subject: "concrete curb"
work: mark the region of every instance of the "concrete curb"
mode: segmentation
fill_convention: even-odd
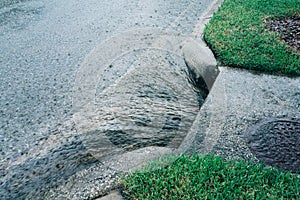
[[[200,19],[196,25],[192,34],[195,39],[186,41],[183,47],[183,55],[188,68],[190,70],[192,77],[196,83],[205,83],[210,92],[213,86],[213,85],[216,80],[219,73],[219,70],[217,66],[217,62],[213,54],[206,44],[203,40],[203,33],[205,26],[211,18],[214,12],[216,12],[219,7],[222,4],[223,0],[215,0],[207,10],[203,14]],[[184,139],[177,151],[179,155],[190,150],[195,140],[197,132],[197,128],[199,125],[199,121],[200,115],[200,110],[190,130]],[[196,81],[200,79],[203,81]]]
[[[199,36],[201,40],[202,39],[205,26],[206,25],[207,25],[213,15],[221,5],[223,2],[223,0],[214,0],[213,2],[202,15],[200,18],[200,19],[197,24],[196,24],[194,29],[192,33],[192,36],[196,37],[194,38],[199,38]]]
[[[217,66],[217,62],[213,54],[207,46],[202,42],[198,42],[194,40],[187,40],[183,46],[183,55],[191,77],[194,81],[198,87],[202,88],[204,87],[208,89],[210,91],[219,73],[218,67]]]

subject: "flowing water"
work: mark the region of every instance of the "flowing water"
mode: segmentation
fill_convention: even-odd
[[[2,1],[0,5],[0,40],[2,48],[0,52],[1,109],[0,132],[1,151],[0,168],[0,199],[85,199],[94,198],[103,194],[99,191],[108,185],[110,180],[117,177],[117,172],[104,164],[113,157],[149,147],[176,149],[181,143],[191,126],[204,99],[200,94],[196,86],[191,83],[181,50],[182,44],[189,36],[198,17],[205,8],[201,3],[207,6],[208,1],[159,1],[155,3],[135,1],[117,1],[118,5],[110,1],[100,2],[93,0],[84,3],[72,1],[23,1]],[[102,18],[109,15],[108,7],[115,18]]]

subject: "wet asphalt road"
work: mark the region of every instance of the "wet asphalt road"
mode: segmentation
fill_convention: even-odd
[[[146,27],[170,28],[187,34],[191,33],[197,19],[209,2],[205,1],[171,1],[161,0],[157,1],[119,0],[106,0],[100,1],[96,0],[74,1],[70,0],[62,1],[49,0],[45,1],[37,0],[4,0],[0,5],[0,111],[0,122],[1,164],[27,151],[41,139],[48,136],[49,131],[72,115],[72,90],[76,73],[84,57],[99,43],[113,35],[131,29]],[[173,23],[183,11],[192,4],[196,4],[178,21]]]
[[[209,0],[92,0],[1,0],[0,5],[0,167],[2,172],[11,163],[17,160],[20,156],[28,154],[34,146],[39,146],[41,141],[48,138],[58,126],[68,120],[73,114],[72,105],[73,91],[76,74],[82,62],[89,52],[100,43],[108,39],[112,36],[130,30],[141,28],[157,28],[173,30],[188,35],[192,33],[195,24],[206,7],[210,4]]]

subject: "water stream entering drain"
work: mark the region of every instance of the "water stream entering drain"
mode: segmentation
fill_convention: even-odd
[[[159,146],[177,148],[187,133],[192,124],[199,109],[199,103],[202,104],[204,99],[195,92],[193,86],[189,84],[186,68],[183,59],[168,52],[153,49],[146,52],[148,53],[140,57],[139,61],[136,61],[131,72],[124,75],[116,82],[97,95],[95,100],[94,109],[90,112],[91,116],[86,112],[84,118],[94,119],[91,126],[91,120],[89,120],[89,125],[80,124],[86,127],[85,130],[95,127],[91,131],[84,134],[83,140],[86,146],[96,158],[100,158],[109,152],[110,153],[117,151],[124,152],[148,146]],[[116,62],[113,66],[119,68]]]
[[[43,144],[34,151],[32,156],[11,164],[2,174],[0,194],[6,199],[31,198],[39,199],[50,198],[67,198],[84,197],[91,198],[90,194],[105,187],[99,183],[107,182],[111,176],[115,176],[115,171],[110,171],[108,176],[103,172],[100,176],[104,176],[103,180],[94,176],[84,182],[79,182],[88,176],[85,171],[91,174],[102,169],[111,170],[109,166],[104,166],[100,163],[108,161],[111,157],[147,147],[166,147],[170,149],[175,149],[179,146],[191,127],[200,107],[204,100],[195,86],[191,84],[186,65],[181,53],[181,44],[187,38],[177,33],[158,30],[147,30],[131,31],[106,41],[93,51],[87,58],[78,72],[74,94],[74,116],[59,128],[61,137],[49,137],[43,150]],[[131,157],[131,162],[135,161],[135,157]],[[91,188],[85,188],[86,184]]]

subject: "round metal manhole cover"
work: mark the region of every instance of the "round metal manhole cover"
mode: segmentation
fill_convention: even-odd
[[[274,119],[264,120],[256,124],[250,128],[247,134],[247,142],[248,146],[252,152],[259,160],[267,165],[273,166],[281,169],[288,170],[295,172],[300,171],[300,119]]]

